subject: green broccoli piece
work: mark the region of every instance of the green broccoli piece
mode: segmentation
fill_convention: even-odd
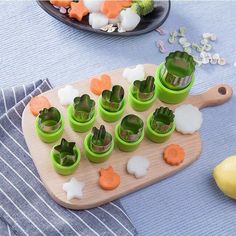
[[[141,16],[144,16],[152,12],[154,8],[154,0],[134,0],[132,5],[131,7],[134,12]]]

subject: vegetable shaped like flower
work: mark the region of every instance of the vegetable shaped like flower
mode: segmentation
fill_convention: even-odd
[[[168,133],[171,129],[173,125],[175,115],[174,117],[174,112],[167,107],[161,107],[157,109],[156,109],[151,120],[151,126],[154,131],[158,133],[163,134]]]
[[[143,131],[144,123],[141,118],[138,117],[138,116],[132,114],[125,116],[122,120],[120,126],[119,134],[121,139],[122,139],[127,142],[136,142],[141,136]]]
[[[112,136],[110,133],[106,132],[105,126],[103,125],[102,124],[98,130],[96,127],[93,127],[92,133],[93,133],[90,143],[90,147],[93,152],[98,153],[103,153],[109,150],[112,144]]]
[[[74,113],[73,115],[75,120],[82,123],[89,121],[93,116],[95,112],[95,101],[91,99],[89,95],[85,94],[80,97],[78,97],[74,98],[73,109],[74,107]]]
[[[104,90],[102,93],[102,107],[106,110],[112,112],[114,112],[119,111],[122,105],[122,102],[124,98],[124,90],[122,86],[116,85],[112,87],[112,91],[108,90]]]
[[[62,139],[60,144],[54,147],[54,153],[56,162],[62,166],[70,166],[74,164],[77,160],[77,154],[75,142],[68,142],[67,140],[63,139]]]
[[[185,52],[177,51],[169,54],[166,59],[165,66],[164,68],[163,66],[162,77],[162,81],[167,88],[175,90],[179,90],[183,89],[189,85],[191,83],[193,74],[195,70],[196,63],[193,58],[192,56]]]
[[[45,108],[39,112],[38,121],[39,128],[44,132],[48,133],[52,133],[56,131],[60,128],[62,124],[61,115],[57,108],[53,107],[48,108],[50,109]]]
[[[146,101],[151,99],[154,95],[155,89],[154,78],[153,76],[149,76],[144,80],[142,81],[138,80],[134,81],[132,89],[132,93],[135,98],[141,101]]]

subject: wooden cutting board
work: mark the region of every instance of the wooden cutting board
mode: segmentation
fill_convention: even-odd
[[[43,95],[47,97],[53,106],[59,109],[59,110],[65,118],[65,130],[63,136],[66,140],[76,142],[81,151],[82,156],[80,166],[74,174],[70,176],[62,176],[56,173],[51,165],[49,153],[50,153],[52,146],[56,144],[45,144],[39,139],[34,128],[35,122],[35,118],[30,112],[27,104],[23,114],[22,125],[24,135],[31,155],[42,181],[51,197],[59,204],[67,208],[74,209],[86,209],[98,206],[116,199],[168,177],[189,165],[199,157],[202,147],[200,136],[198,132],[191,135],[184,135],[174,132],[170,140],[162,144],[153,143],[145,138],[138,149],[131,153],[127,153],[120,151],[116,146],[111,156],[105,163],[96,164],[89,162],[84,155],[83,145],[83,140],[87,133],[83,134],[77,133],[72,130],[69,125],[66,116],[66,107],[61,106],[58,100],[57,94],[58,88],[45,92]],[[222,84],[214,87],[207,91],[201,94],[193,96],[189,96],[184,103],[193,105],[201,108],[223,104],[230,99],[233,93],[231,87]],[[105,191],[98,186],[99,169],[108,167],[110,164],[121,177],[121,183],[119,187],[111,191]],[[136,155],[145,156],[150,162],[150,167],[146,177],[137,180],[133,175],[129,175],[126,170],[126,166],[128,159]],[[186,157],[183,163],[176,167],[167,165],[162,158],[163,149],[168,145],[173,143],[178,144],[185,148]],[[77,180],[85,182],[85,186],[83,192],[83,199],[79,200],[75,199],[69,202],[66,199],[66,194],[62,188],[63,183],[68,182],[73,175]],[[136,112],[127,104],[124,116],[131,113],[138,115],[145,121],[149,113],[154,111],[158,107],[162,105],[175,109],[176,105],[167,105],[157,100],[153,106],[148,111],[142,112]],[[123,86],[127,95],[129,83],[122,77],[123,68],[105,73],[111,76],[113,85],[118,84]],[[88,93],[96,102],[99,98],[91,93],[89,87],[89,79],[85,79],[71,84],[81,92],[79,94]],[[98,116],[96,120],[95,127],[104,124],[108,131],[114,134],[114,128],[117,122],[110,124],[105,122]],[[147,75],[154,75],[157,67],[156,65],[146,64],[145,71]]]

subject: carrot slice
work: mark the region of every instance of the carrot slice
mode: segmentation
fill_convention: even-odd
[[[184,160],[185,156],[185,153],[183,148],[176,144],[172,144],[168,146],[167,146],[164,150],[163,158],[167,164],[172,165],[177,165],[181,164]]]
[[[118,187],[120,183],[120,176],[113,170],[112,166],[107,167],[109,168],[103,169],[103,167],[100,171],[99,185],[105,190],[112,190]]]
[[[121,1],[113,0],[104,0],[104,1],[101,7],[101,12],[107,16],[109,18],[116,18],[119,14],[121,10],[125,7],[127,7],[131,6],[132,2],[132,0],[119,0]]]
[[[31,99],[29,103],[29,107],[31,112],[34,116],[37,116],[42,109],[46,108],[50,108],[51,106],[47,98],[43,96],[38,96],[31,98]]]
[[[77,19],[79,21],[81,21],[83,17],[87,15],[89,12],[87,8],[85,6],[83,2],[83,0],[78,1],[80,2],[71,2],[70,7],[71,5],[71,8],[69,12],[69,17]]]
[[[104,90],[110,90],[112,85],[111,83],[111,79],[109,75],[105,74],[101,75],[100,79],[94,78],[91,80],[90,85],[90,90],[95,94],[99,96]]]
[[[69,7],[71,2],[73,1],[71,0],[50,0],[50,3],[55,6],[62,7]]]

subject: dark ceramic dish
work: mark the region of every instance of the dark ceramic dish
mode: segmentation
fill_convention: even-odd
[[[43,9],[49,14],[58,20],[68,25],[78,29],[80,30],[84,30],[94,32],[101,34],[121,36],[131,36],[143,34],[147,33],[159,27],[164,23],[167,18],[169,14],[170,8],[170,0],[161,1],[157,1],[156,5],[157,5],[153,12],[144,17],[142,17],[141,21],[139,24],[133,31],[121,33],[117,32],[112,32],[110,33],[100,30],[93,29],[88,23],[88,16],[84,17],[83,21],[79,22],[76,20],[70,18],[65,14],[61,14],[58,9],[54,8],[52,4],[51,5],[49,1],[43,1],[37,0],[37,2],[42,9]]]

